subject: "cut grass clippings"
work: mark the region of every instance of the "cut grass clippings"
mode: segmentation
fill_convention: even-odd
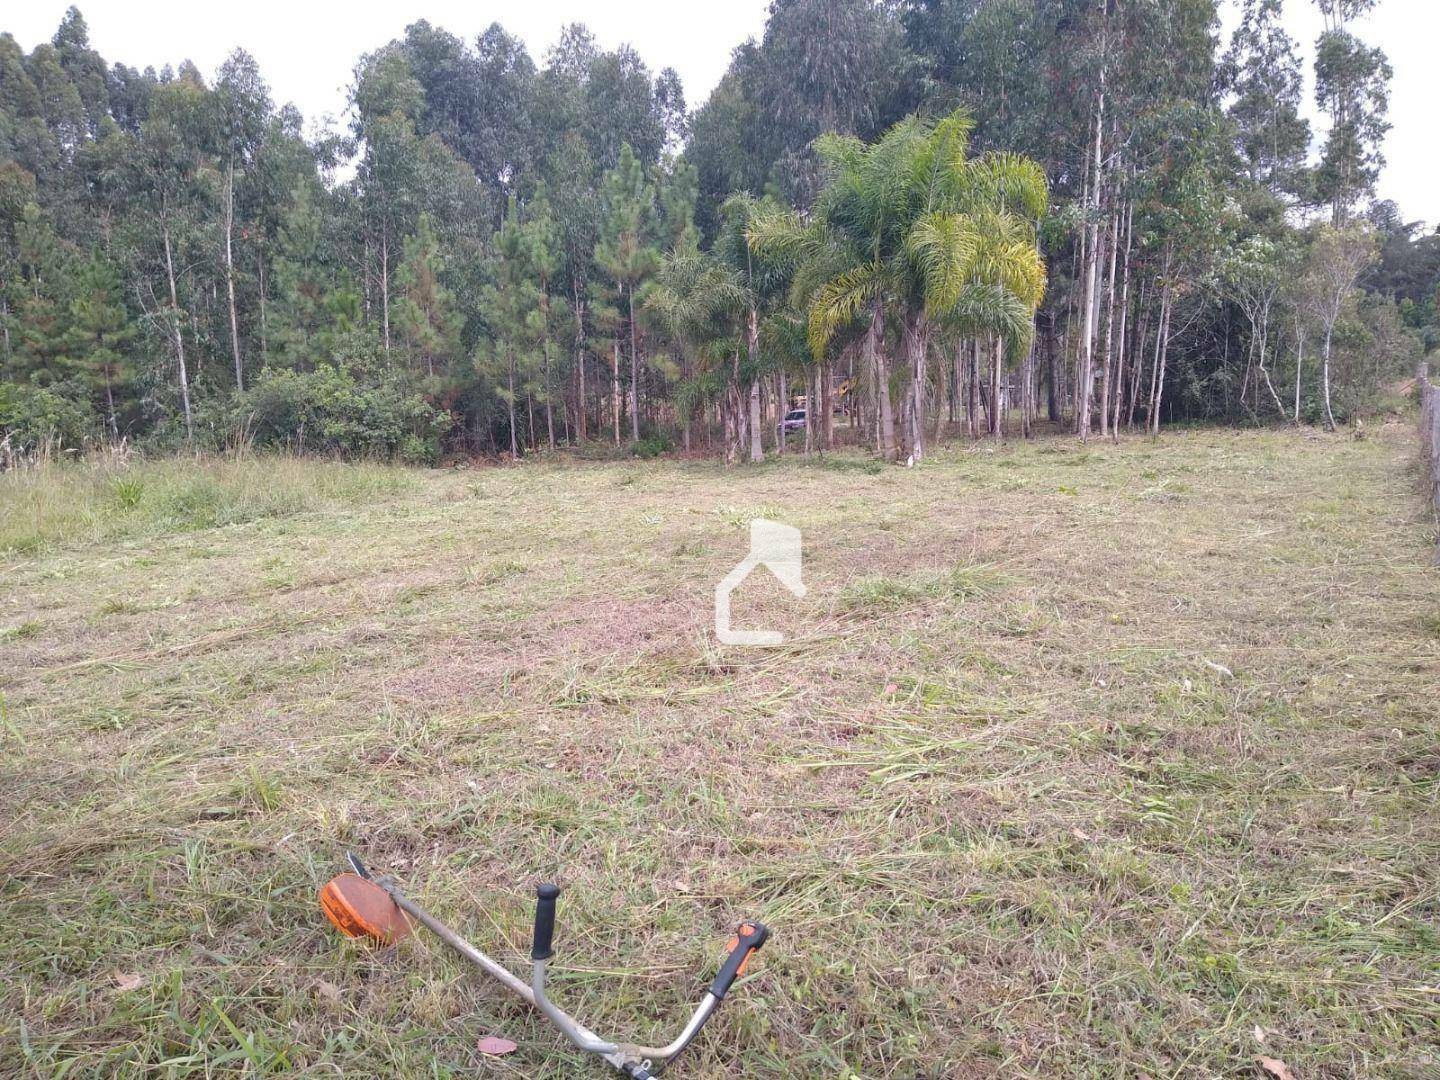
[[[853,452],[728,470],[708,462],[531,463],[518,468],[419,471],[275,457],[76,465],[0,475],[0,1074],[34,1076],[605,1076],[600,1066],[423,935],[383,952],[335,936],[315,895],[352,846],[488,951],[524,972],[535,882],[562,884],[553,994],[599,1032],[666,1039],[709,983],[735,921],[760,917],[774,939],[672,1075],[679,1077],[1252,1077],[1265,1056],[1304,1078],[1428,1076],[1440,1068],[1440,842],[1439,575],[1429,567],[1433,526],[1415,494],[1413,430],[1396,423],[1361,441],[1312,433],[1187,431],[1078,448],[1068,440],[945,446],[915,469],[884,468]],[[710,633],[714,584],[744,556],[754,515],[803,530],[807,596],[796,600],[760,571],[735,598],[735,626],[784,628],[783,647],[722,649]],[[490,1035],[518,1046],[501,1058],[480,1049]]]

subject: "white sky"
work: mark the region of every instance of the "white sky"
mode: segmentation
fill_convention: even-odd
[[[580,0],[530,0],[521,4],[502,4],[489,0],[422,0],[410,3],[252,0],[238,5],[201,4],[190,0],[81,0],[93,45],[107,60],[144,68],[191,59],[209,76],[233,47],[242,46],[256,57],[278,103],[292,100],[310,121],[343,114],[352,67],[360,55],[400,35],[407,24],[421,18],[469,40],[496,20],[527,43],[537,64],[568,22],[585,22],[606,48],[628,41],[655,71],[668,64],[680,72],[690,107],[699,106],[720,78],[737,43],[762,32],[769,0],[729,0],[712,4],[683,4],[646,0],[600,2]],[[1381,0],[1379,10],[1355,24],[1360,37],[1385,49],[1395,70],[1391,104],[1392,129],[1385,147],[1388,164],[1379,186],[1381,196],[1395,200],[1406,217],[1440,224],[1440,139],[1436,139],[1435,104],[1440,101],[1440,64],[1434,49],[1440,38],[1440,3],[1435,0]],[[0,22],[27,50],[52,36],[70,0],[27,0],[10,5]],[[1285,0],[1287,24],[1300,45],[1307,78],[1307,103],[1317,135],[1324,132],[1308,95],[1314,44],[1322,23],[1312,0]],[[1236,19],[1227,11],[1226,35]]]

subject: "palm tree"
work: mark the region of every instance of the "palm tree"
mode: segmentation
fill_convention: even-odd
[[[707,358],[715,354],[714,342],[727,338],[733,316],[745,307],[749,294],[733,270],[711,254],[681,250],[667,256],[644,300],[644,308],[659,324],[678,352],[680,379],[675,401],[682,420],[684,449],[689,452],[691,441],[691,420],[695,408],[710,396],[715,373],[705,369]],[[732,447],[726,446],[727,459],[732,457]]]
[[[870,146],[852,137],[825,135],[815,145],[831,176],[807,221],[792,213],[764,213],[753,220],[747,233],[752,248],[796,262],[794,299],[807,309],[809,342],[818,360],[841,329],[867,322],[864,350],[879,397],[879,452],[890,461],[897,457],[885,337],[886,315],[896,319],[906,360],[908,443],[915,458],[923,457],[923,415],[931,331],[937,324],[995,338],[997,349],[1027,347],[1034,313],[1043,295],[1047,274],[1036,244],[1036,225],[1049,199],[1042,170],[1023,156],[1006,154],[966,157],[972,122],[962,109],[938,121],[914,116],[901,120]]]
[[[721,208],[721,226],[712,249],[719,262],[726,267],[743,292],[741,299],[746,349],[745,380],[748,386],[735,388],[748,402],[749,455],[752,462],[760,462],[764,458],[761,431],[760,381],[762,365],[760,343],[762,322],[773,314],[783,301],[790,277],[787,260],[766,257],[748,243],[749,228],[758,218],[778,208],[773,199],[758,200],[747,192],[730,195]]]

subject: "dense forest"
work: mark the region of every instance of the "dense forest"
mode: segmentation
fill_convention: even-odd
[[[115,442],[161,449],[256,445],[422,461],[579,447],[598,453],[705,452],[735,461],[854,442],[893,460],[921,457],[939,439],[1025,434],[1056,425],[1089,439],[1181,421],[1339,424],[1364,413],[1436,343],[1440,242],[1373,197],[1387,122],[1389,63],[1352,25],[1375,0],[1315,0],[1326,16],[1313,70],[1317,105],[1329,123],[1322,139],[1303,117],[1303,72],[1276,0],[1245,0],[1237,31],[1222,40],[1216,0],[774,0],[762,39],[742,43],[710,99],[691,111],[674,70],[651,71],[628,46],[606,52],[583,26],[568,27],[540,64],[498,24],[468,42],[422,20],[356,62],[345,128],[309,133],[295,107],[275,104],[255,60],[238,48],[214,74],[188,63],[141,71],[99,56],[76,9],[32,52],[0,33],[0,448],[4,461]],[[776,432],[789,407],[811,402],[788,438]]]

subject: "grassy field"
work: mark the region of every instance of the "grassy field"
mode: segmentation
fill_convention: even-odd
[[[336,938],[314,896],[354,845],[433,910],[524,971],[534,882],[563,884],[554,995],[600,1031],[646,1039],[672,1029],[709,980],[734,921],[755,914],[774,926],[775,940],[674,1074],[678,1077],[1260,1077],[1257,1054],[1285,1060],[1299,1077],[1434,1077],[1440,1069],[1440,588],[1408,424],[1350,436],[1196,431],[1083,448],[1068,440],[947,449],[917,470],[882,468],[853,455],[729,471],[706,463],[554,464],[423,472],[280,459],[85,466],[0,476],[0,1073],[41,1076],[597,1076],[603,1071],[423,937],[383,953]],[[779,649],[721,649],[709,631],[713,584],[745,555],[748,520],[763,515],[804,530],[808,597],[795,601],[757,574],[736,600],[737,625],[781,628],[791,636]],[[475,1046],[488,1033],[515,1039],[518,1053],[486,1059]]]

